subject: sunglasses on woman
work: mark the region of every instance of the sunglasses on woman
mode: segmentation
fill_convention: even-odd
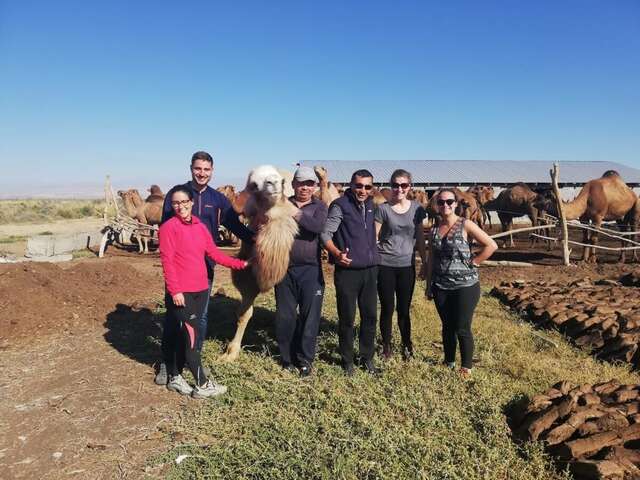
[[[368,191],[372,190],[373,186],[370,184],[365,184],[357,183],[353,185],[353,188],[357,190],[361,190],[363,189]]]
[[[408,189],[411,185],[410,183],[398,183],[395,182],[391,183],[391,188],[394,189],[400,189],[404,190]]]
[[[454,199],[448,199],[444,200],[442,199],[438,199],[437,201],[437,205],[440,206],[444,206],[445,204],[449,206],[451,206],[457,201]]]

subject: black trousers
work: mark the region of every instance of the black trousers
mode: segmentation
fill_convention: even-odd
[[[299,366],[311,366],[314,360],[321,314],[324,290],[324,281],[321,267],[317,265],[291,266],[282,281],[275,288],[276,305],[275,328],[276,338],[279,348],[283,365],[297,364]],[[299,307],[299,315],[297,311]]]
[[[200,292],[184,293],[185,307],[179,307],[174,304],[172,298],[169,294],[165,294],[165,304],[167,308],[165,327],[163,331],[162,346],[163,359],[166,364],[169,375],[174,376],[181,374],[186,363],[199,387],[206,383],[207,379],[202,370],[200,351],[198,347],[201,333],[200,327],[203,311],[208,301],[208,289]]]
[[[341,268],[336,266],[334,276],[334,281],[336,292],[338,320],[339,349],[344,367],[354,363],[354,351],[353,347],[356,304],[360,312],[359,353],[362,360],[367,361],[373,360],[376,323],[377,305],[376,285],[377,281],[377,266],[360,269]]]
[[[378,271],[377,289],[381,307],[380,320],[380,327],[383,344],[390,344],[392,336],[392,318],[394,310],[394,302],[397,309],[397,319],[403,345],[412,347],[411,333],[410,307],[414,290],[415,282],[415,266],[401,267],[392,267],[380,265]]]
[[[453,290],[445,290],[433,287],[435,305],[442,322],[442,333],[445,362],[450,363],[455,362],[456,346],[457,341],[460,346],[462,367],[472,368],[472,363],[474,348],[474,343],[471,328],[473,314],[480,297],[480,287],[479,282],[474,285]]]

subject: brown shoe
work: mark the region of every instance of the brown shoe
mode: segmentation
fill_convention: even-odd
[[[384,360],[389,360],[392,356],[392,349],[390,344],[385,343],[384,345],[383,343],[382,356]]]

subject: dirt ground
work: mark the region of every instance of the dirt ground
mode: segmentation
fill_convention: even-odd
[[[196,402],[170,393],[153,383],[153,366],[159,355],[160,317],[155,311],[164,289],[158,254],[142,255],[110,248],[105,259],[85,258],[62,264],[0,264],[0,364],[4,373],[0,382],[0,464],[3,478],[136,478],[146,475],[162,478],[162,471],[145,471],[145,459],[171,448],[170,427]],[[559,249],[548,253],[542,245],[530,251],[527,238],[516,240],[516,248],[496,251],[495,260],[531,261],[535,266],[523,268],[481,267],[481,281],[486,287],[508,279],[613,278],[631,270],[636,264],[619,265],[612,254],[601,256],[602,264],[562,267]],[[220,269],[216,272],[218,285],[228,279],[228,270]],[[327,267],[327,280],[331,281],[331,269]]]

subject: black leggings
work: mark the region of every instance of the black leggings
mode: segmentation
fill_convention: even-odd
[[[480,298],[480,287],[479,282],[473,285],[453,290],[445,290],[433,287],[435,304],[442,323],[442,333],[445,362],[450,363],[455,362],[456,339],[460,345],[462,367],[472,369],[472,363],[474,347],[471,325],[474,311]]]
[[[200,292],[184,293],[185,307],[176,307],[170,295],[165,295],[165,302],[167,310],[162,346],[164,360],[167,366],[168,373],[172,376],[181,375],[186,362],[198,386],[204,385],[208,380],[202,369],[200,352],[198,348],[200,331],[199,326],[200,320],[208,299],[208,289]]]
[[[402,267],[392,267],[379,265],[378,274],[377,289],[381,307],[380,320],[380,327],[383,344],[390,344],[392,335],[392,319],[394,308],[394,303],[397,299],[397,319],[403,345],[408,347],[412,347],[411,336],[411,330],[410,309],[415,283],[415,270],[414,266]]]

